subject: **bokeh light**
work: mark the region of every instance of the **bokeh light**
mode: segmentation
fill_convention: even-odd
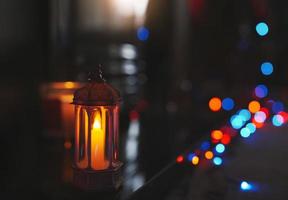
[[[247,191],[252,189],[252,185],[245,181],[242,181],[240,185],[241,190]]]
[[[251,101],[248,106],[248,108],[251,113],[255,113],[260,110],[260,103],[257,101]]]
[[[189,153],[187,156],[188,161],[190,161],[191,162],[193,157],[197,154],[193,153]]]
[[[259,98],[263,98],[267,96],[268,94],[268,89],[265,85],[261,84],[257,86],[254,91],[255,95]]]
[[[264,22],[261,22],[257,24],[256,27],[256,32],[259,34],[257,35],[263,36],[267,35],[269,31],[269,29],[268,25]]]
[[[197,165],[199,162],[199,157],[198,156],[194,156],[192,159],[192,163],[193,165]]]
[[[265,113],[267,119],[269,116],[269,110],[267,108],[263,107],[259,110]]]
[[[220,110],[222,105],[221,99],[217,97],[214,97],[210,99],[209,103],[209,107],[211,111],[216,112]]]
[[[234,103],[233,99],[229,98],[224,98],[222,101],[222,108],[227,111],[229,111],[233,109],[234,107]]]
[[[216,152],[219,153],[223,153],[225,150],[225,146],[222,144],[217,144],[215,147]]]
[[[242,117],[244,121],[246,121],[250,120],[251,116],[251,114],[249,110],[245,109],[241,109],[238,113],[238,115]]]
[[[261,65],[261,71],[263,75],[268,76],[272,74],[274,69],[273,64],[269,62],[263,62]]]
[[[230,118],[230,122],[233,128],[235,129],[239,129],[244,125],[244,121],[242,116],[238,115],[234,115]]]
[[[200,149],[205,151],[206,150],[210,148],[210,142],[209,141],[206,141],[202,142]]]
[[[137,37],[140,41],[144,41],[148,40],[149,36],[149,34],[150,34],[148,29],[146,27],[142,26],[138,28],[137,33]]]
[[[226,145],[230,143],[231,141],[231,136],[228,134],[223,134],[223,136],[221,140],[221,144],[222,143]]]
[[[276,114],[284,110],[284,104],[281,102],[279,101],[277,101],[273,103],[272,108],[273,113]]]
[[[246,128],[248,128],[250,132],[250,133],[254,133],[256,130],[256,125],[253,123],[248,123],[246,126]]]
[[[212,151],[209,151],[205,152],[205,158],[209,160],[213,158],[213,156],[214,156]]]
[[[254,118],[253,117],[252,122],[256,127],[257,128],[262,128],[264,125],[264,123],[262,123],[256,122]]]
[[[246,127],[245,127],[241,129],[240,132],[241,137],[246,138],[248,138],[250,135],[250,130]]]
[[[255,113],[254,117],[255,121],[259,123],[263,123],[266,119],[266,115],[263,111],[259,111]]]
[[[277,114],[278,115],[274,115],[272,119],[272,122],[274,126],[278,127],[283,125],[284,121],[283,117],[281,115]]]
[[[223,161],[222,160],[220,157],[214,157],[213,162],[215,165],[221,165]]]
[[[211,133],[211,135],[212,139],[219,140],[221,140],[223,136],[223,135],[222,131],[218,130],[213,130]]]
[[[280,115],[283,117],[284,123],[286,123],[288,119],[288,113],[283,111],[281,111],[277,114]]]
[[[184,161],[184,157],[181,155],[180,155],[176,158],[176,162],[179,163],[180,163]]]

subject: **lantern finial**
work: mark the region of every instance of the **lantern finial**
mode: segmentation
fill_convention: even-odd
[[[105,79],[103,77],[102,67],[100,63],[99,66],[98,64],[95,70],[88,73],[88,81],[91,82],[105,82]]]

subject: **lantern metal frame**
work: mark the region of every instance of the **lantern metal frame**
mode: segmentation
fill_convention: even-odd
[[[98,66],[96,71],[88,75],[88,83],[83,87],[75,91],[74,96],[73,103],[75,106],[75,146],[73,170],[73,184],[77,187],[86,190],[117,190],[122,184],[122,169],[123,163],[119,161],[119,108],[121,100],[120,93],[114,88],[108,84],[104,80],[100,66]]]

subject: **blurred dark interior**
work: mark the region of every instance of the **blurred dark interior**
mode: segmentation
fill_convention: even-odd
[[[74,199],[69,187],[73,149],[73,128],[65,125],[65,111],[59,109],[63,102],[57,98],[58,90],[71,89],[82,84],[87,80],[87,73],[101,63],[106,81],[120,91],[123,98],[120,116],[120,156],[125,165],[124,173],[125,179],[120,199],[124,199],[142,186],[175,159],[178,154],[186,150],[209,134],[209,130],[225,124],[230,114],[226,112],[210,112],[208,105],[209,99],[214,96],[233,98],[239,107],[246,105],[251,98],[251,92],[257,83],[268,83],[275,97],[287,100],[286,94],[288,67],[286,62],[288,26],[287,1],[258,0],[114,0],[0,0],[0,61],[1,69],[0,100],[2,107],[0,118],[2,122],[0,143],[2,160],[1,165],[1,194],[9,199],[15,196],[42,199]],[[271,60],[277,68],[269,79],[260,75],[259,66],[263,60]],[[269,37],[261,38],[256,34],[255,25],[260,21],[266,21],[269,25]],[[57,92],[55,101],[51,98]]]

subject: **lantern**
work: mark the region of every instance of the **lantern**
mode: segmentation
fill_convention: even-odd
[[[120,96],[118,91],[104,81],[100,67],[98,67],[97,71],[89,74],[88,80],[89,82],[83,87],[75,91],[74,96],[73,103],[75,106],[75,147],[74,170],[73,181],[76,186],[82,189],[95,190],[117,189],[121,185],[122,179],[121,173],[122,163],[120,162],[118,157],[119,153],[118,144],[119,108]]]

